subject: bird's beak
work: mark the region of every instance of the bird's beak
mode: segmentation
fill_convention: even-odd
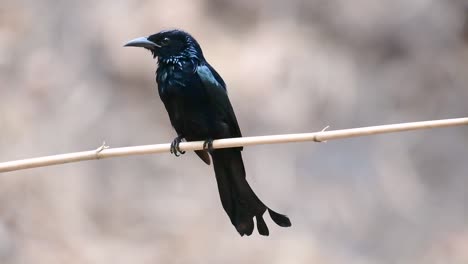
[[[151,41],[150,41],[145,37],[142,37],[131,40],[124,45],[124,47],[134,46],[132,47],[142,47],[150,49],[158,48],[162,47],[161,46]]]

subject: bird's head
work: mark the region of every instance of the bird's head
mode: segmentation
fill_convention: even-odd
[[[168,31],[163,31],[146,37],[142,37],[134,39],[125,44],[124,47],[142,47],[151,51],[154,58],[167,59],[175,57],[188,57],[192,58],[203,59],[203,53],[197,41],[189,34],[180,30],[170,30]]]

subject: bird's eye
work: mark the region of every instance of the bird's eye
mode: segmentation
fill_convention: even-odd
[[[160,44],[164,46],[169,44],[170,40],[170,39],[166,37],[160,41]]]

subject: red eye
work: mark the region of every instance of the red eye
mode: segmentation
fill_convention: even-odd
[[[170,40],[170,39],[166,37],[160,41],[160,43],[163,47],[164,46],[168,44],[169,44]]]

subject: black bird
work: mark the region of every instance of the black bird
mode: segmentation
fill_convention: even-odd
[[[178,135],[171,144],[171,152],[177,156],[185,153],[179,150],[179,144],[182,139],[189,141],[205,140],[206,150],[194,151],[206,164],[210,165],[210,153],[212,158],[219,192],[222,204],[231,221],[241,236],[252,234],[254,227],[253,217],[256,218],[258,232],[262,235],[269,236],[269,230],[262,216],[267,209],[274,223],[284,227],[292,226],[288,216],[277,213],[266,206],[257,196],[246,181],[246,174],[241,154],[242,148],[219,149],[213,150],[211,144],[213,139],[241,137],[241,132],[228,96],[225,83],[221,77],[216,71],[205,59],[199,43],[189,34],[180,30],[170,30],[161,32],[145,37],[141,37],[130,41],[125,46],[142,47],[151,51],[153,58],[158,58],[158,67],[156,73],[156,80],[160,97],[166,108],[172,125],[175,129]]]

